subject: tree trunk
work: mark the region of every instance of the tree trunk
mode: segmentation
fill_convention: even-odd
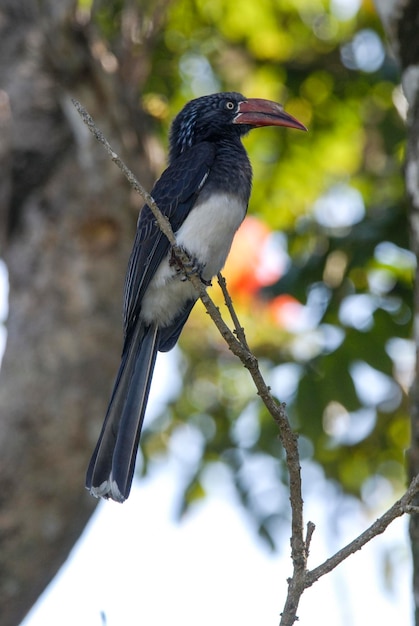
[[[391,42],[393,50],[399,59],[402,71],[402,83],[409,107],[407,122],[407,132],[408,138],[406,155],[405,176],[410,208],[410,236],[412,249],[416,256],[419,268],[419,42],[418,38],[419,26],[419,5],[416,0],[395,0],[391,3],[382,3],[378,0],[376,4]],[[416,352],[416,374],[411,393],[411,426],[412,430],[411,445],[408,455],[408,478],[410,479],[419,474],[419,336],[417,322],[419,318],[419,280],[417,272],[414,297],[416,326],[415,330]],[[413,562],[413,591],[415,618],[415,625],[419,626],[419,514],[412,514],[409,527]],[[415,503],[419,506],[419,497]]]
[[[93,34],[76,19],[72,0],[40,3],[28,0],[0,0],[0,212],[0,250],[9,270],[10,292],[7,347],[1,371],[0,400],[0,611],[2,626],[16,626],[61,566],[94,509],[95,501],[84,489],[85,470],[103,418],[121,347],[121,308],[123,280],[140,202],[130,192],[125,180],[84,127],[70,101],[71,96],[81,100],[147,186],[153,178],[145,148],[144,117],[133,100],[147,72],[146,42],[134,68],[121,79],[121,66],[108,73],[98,45],[94,57],[91,53]]]

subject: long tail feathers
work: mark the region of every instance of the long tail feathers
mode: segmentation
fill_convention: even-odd
[[[135,465],[136,455],[158,348],[158,327],[147,327],[137,324],[130,342],[124,353],[100,436],[88,468],[85,487],[96,497],[110,498],[122,503],[129,496]]]

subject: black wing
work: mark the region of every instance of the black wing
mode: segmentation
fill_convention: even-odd
[[[161,211],[169,219],[174,233],[178,230],[195,204],[198,195],[209,173],[215,157],[215,148],[213,144],[203,142],[193,147],[183,154],[165,170],[152,189],[151,194]],[[127,270],[124,293],[124,334],[127,339],[139,313],[143,296],[159,265],[166,255],[170,246],[168,241],[159,228],[149,207],[145,205],[140,214],[134,243]]]

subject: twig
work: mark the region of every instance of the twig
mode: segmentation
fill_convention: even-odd
[[[355,539],[328,559],[322,564],[307,573],[306,578],[306,587],[310,586],[322,576],[330,572],[338,565],[349,556],[358,551],[372,539],[385,531],[390,524],[397,518],[411,511],[410,503],[419,492],[419,476],[416,476],[412,481],[408,489],[400,499],[368,528]]]
[[[262,377],[256,359],[255,363],[249,371],[257,388],[258,392],[272,416],[279,426],[280,438],[286,453],[286,458],[290,482],[291,522],[292,529],[291,538],[291,555],[293,562],[293,575],[289,581],[289,587],[286,601],[279,626],[292,626],[296,619],[296,613],[299,600],[305,588],[305,576],[307,569],[307,560],[311,538],[315,527],[312,521],[308,523],[306,542],[303,536],[303,505],[298,444],[298,437],[291,427],[285,411],[285,404],[278,404],[273,398],[268,387]],[[235,328],[235,333],[240,343],[251,356],[244,330],[240,323],[231,298],[228,292],[224,277],[219,272],[218,281],[224,296],[225,303],[228,309]]]
[[[227,289],[226,281],[220,271],[217,276],[218,282],[222,291],[224,298],[225,303],[229,312],[235,328],[235,333],[238,339],[245,349],[250,351],[245,334],[245,330],[241,325],[235,310],[233,304],[231,297]]]
[[[306,556],[308,559],[310,549],[311,541],[313,534],[315,530],[315,525],[313,522],[309,521],[307,524],[307,530],[306,534],[305,545]]]

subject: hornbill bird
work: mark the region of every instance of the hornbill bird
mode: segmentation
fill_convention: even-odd
[[[227,92],[200,97],[189,102],[173,121],[170,134],[169,165],[152,189],[151,194],[162,212],[169,220],[178,244],[189,254],[204,283],[209,285],[211,280],[224,266],[235,233],[245,216],[251,191],[252,169],[241,140],[253,127],[280,126],[306,130],[302,124],[286,112],[280,104],[262,99],[248,99],[239,93]],[[173,349],[198,296],[191,283],[180,270],[167,239],[161,232],[148,205],[141,210],[125,282],[123,309],[124,339],[121,362],[100,436],[87,471],[86,487],[95,496],[123,502],[130,492],[139,440],[157,353]]]

